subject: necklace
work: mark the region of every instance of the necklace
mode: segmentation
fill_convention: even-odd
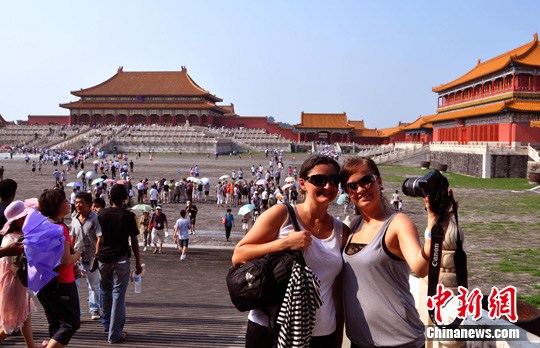
[[[318,224],[316,219],[312,226],[313,226],[312,233],[316,235],[319,235],[322,228],[322,224],[323,224],[320,220]]]

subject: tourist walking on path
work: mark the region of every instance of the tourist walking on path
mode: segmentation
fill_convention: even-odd
[[[16,331],[20,330],[24,338],[27,348],[34,348],[34,342],[32,332],[31,313],[35,311],[35,305],[26,288],[15,275],[13,271],[13,258],[9,256],[0,257],[0,342],[4,341],[8,334],[12,334]],[[7,218],[7,222],[0,232],[4,237],[1,242],[3,248],[17,241],[22,234],[22,227],[29,210],[22,201],[14,201],[6,208],[5,213]]]
[[[105,208],[105,202],[103,198],[97,197],[98,198],[94,198],[92,202],[92,208],[91,208],[94,213],[99,214],[102,209]]]
[[[234,217],[230,208],[228,208],[223,216],[222,222],[224,223],[226,239],[228,242],[231,234],[231,230],[234,225]]]
[[[153,252],[154,254],[158,252],[158,250],[161,255],[162,251],[163,243],[165,239],[165,231],[168,231],[169,227],[166,215],[162,211],[162,207],[157,205],[155,213],[152,216],[150,223],[152,227],[152,243],[154,244],[154,248]],[[157,248],[159,243],[159,249]]]
[[[95,256],[97,239],[102,233],[97,214],[91,210],[92,200],[91,194],[87,192],[80,192],[76,194],[75,203],[75,209],[76,213],[73,216],[71,226],[71,234],[74,240],[74,249],[81,253],[81,263],[86,275],[86,279],[88,290],[88,306],[92,321],[100,319],[101,306],[100,303],[100,275],[97,269],[91,270]]]
[[[61,260],[61,264],[58,268],[58,277],[53,279],[38,292],[37,296],[44,309],[45,314],[49,325],[49,334],[51,339],[47,343],[46,347],[63,347],[67,345],[80,326],[80,309],[79,298],[75,280],[74,265],[81,255],[79,251],[72,250],[71,245],[71,240],[67,226],[62,221],[65,215],[70,214],[70,206],[63,190],[53,189],[42,193],[38,201],[39,212],[55,223],[63,227],[65,240],[64,245],[64,251]]]
[[[430,238],[426,238],[426,244],[421,245],[416,227],[407,215],[394,211],[387,202],[382,194],[383,182],[376,164],[370,158],[358,157],[347,160],[341,171],[342,183],[361,216],[351,222],[352,230],[343,252],[343,302],[347,335],[352,343],[351,347],[378,346],[422,347],[425,343],[424,331],[425,327],[419,317],[409,286],[409,275],[411,271],[419,277],[425,277],[428,272]],[[428,198],[425,201],[428,214],[428,226],[429,230],[437,221],[437,216],[431,209]],[[448,215],[443,223],[444,230],[448,220]]]
[[[243,216],[241,220],[242,224],[242,229],[244,233],[245,236],[249,230],[249,223],[250,219],[249,215],[251,215],[248,213]]]
[[[192,204],[192,202],[188,200],[186,204],[187,205],[186,210],[187,213],[190,219],[191,225],[192,225],[191,228],[190,234],[194,235],[195,233],[196,218],[198,211],[198,210],[197,206]]]
[[[4,227],[4,225],[7,221],[7,220],[4,214],[5,210],[10,203],[14,200],[18,186],[17,182],[11,179],[0,180],[0,229]],[[0,243],[2,239],[2,235],[0,233]]]
[[[305,202],[294,207],[301,231],[295,231],[286,206],[280,203],[265,211],[256,221],[254,225],[244,238],[237,244],[231,261],[235,266],[270,253],[288,250],[302,250],[305,261],[320,281],[321,307],[316,310],[316,316],[310,339],[310,347],[336,348],[341,346],[341,304],[340,291],[341,281],[339,277],[342,267],[341,249],[343,232],[349,230],[343,223],[328,214],[328,208],[333,202],[337,194],[340,180],[339,173],[340,168],[338,163],[329,157],[321,156],[312,156],[303,163],[300,171],[299,186],[305,193]],[[246,339],[246,347],[273,347],[274,334],[268,326],[269,318],[262,310],[253,310],[249,312]]]
[[[138,194],[137,198],[137,202],[141,204],[143,203],[144,199],[143,200],[144,192],[144,186],[142,178],[137,184],[136,186],[137,190],[137,194]]]
[[[398,190],[394,190],[396,191],[392,194],[392,198],[391,202],[393,206],[394,210],[398,211],[399,209],[399,205],[400,197],[399,192]]]
[[[151,240],[149,240],[150,231],[149,230],[150,219],[149,212],[146,211],[145,210],[139,220],[139,224],[143,237],[143,241],[144,247],[143,251],[147,251],[147,247],[150,247],[151,244]]]
[[[158,203],[159,193],[159,192],[154,184],[149,192],[150,200],[150,204],[152,208],[156,208]]]
[[[174,226],[174,238],[175,242],[178,246],[181,253],[180,261],[183,261],[187,259],[187,252],[189,241],[189,237],[191,225],[189,218],[186,218],[187,214],[185,210],[180,210],[180,218],[176,222]]]
[[[129,198],[125,185],[115,184],[110,191],[111,207],[102,209],[99,215],[99,220],[102,230],[102,236],[98,237],[96,257],[99,261],[99,269],[101,277],[102,318],[101,322],[108,335],[108,343],[116,343],[126,339],[126,335],[123,330],[126,317],[125,296],[130,277],[130,259],[132,250],[135,257],[135,269],[137,274],[142,273],[142,268],[137,237],[139,233],[135,215],[124,208],[124,202]]]

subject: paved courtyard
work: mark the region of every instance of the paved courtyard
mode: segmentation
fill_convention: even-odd
[[[231,248],[223,249],[193,248],[189,250],[189,257],[187,261],[180,262],[178,254],[173,248],[164,248],[163,254],[143,254],[143,260],[146,265],[146,271],[142,284],[142,293],[134,294],[133,282],[129,285],[127,293],[127,318],[125,329],[129,337],[122,345],[130,347],[243,347],[247,313],[241,313],[231,304],[225,282],[225,276],[230,265]],[[88,312],[85,278],[80,289],[81,306],[83,313],[81,327],[69,344],[70,347],[97,347],[110,346],[107,342],[107,337],[99,321],[91,321]],[[34,336],[37,344],[48,337],[45,315],[36,298],[38,310],[33,317]],[[6,339],[2,346],[24,346],[23,337],[17,336]]]

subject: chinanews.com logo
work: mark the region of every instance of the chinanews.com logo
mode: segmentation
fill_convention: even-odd
[[[456,328],[441,328],[434,326],[426,326],[425,334],[427,341],[491,341],[495,340],[516,341],[527,341],[526,334],[514,326],[508,325],[495,325],[485,326],[463,325]]]
[[[440,327],[433,325],[426,326],[425,334],[428,341],[437,340],[455,340],[459,341],[466,340],[470,341],[499,340],[513,341],[526,340],[526,334],[515,326],[509,324],[505,325],[498,324],[496,325],[461,325],[455,328]],[[456,312],[457,318],[462,319],[466,319],[468,315],[474,320],[478,321],[482,315],[482,300],[483,296],[480,290],[476,288],[470,291],[463,287],[459,286],[456,297],[451,290],[445,289],[442,284],[438,284],[436,293],[432,296],[427,296],[427,309],[433,311],[437,325],[443,325],[443,310],[450,301],[457,305]],[[503,317],[513,324],[518,320],[517,311],[517,292],[515,286],[508,286],[500,290],[493,286],[487,299],[487,310],[489,319],[499,319]]]

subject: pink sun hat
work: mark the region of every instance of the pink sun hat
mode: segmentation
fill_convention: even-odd
[[[37,199],[33,198],[32,199],[28,199],[23,202],[19,200],[11,202],[6,208],[4,212],[5,218],[6,216],[7,221],[3,227],[0,231],[0,235],[5,235],[11,226],[11,223],[27,215],[33,207],[37,207]]]

